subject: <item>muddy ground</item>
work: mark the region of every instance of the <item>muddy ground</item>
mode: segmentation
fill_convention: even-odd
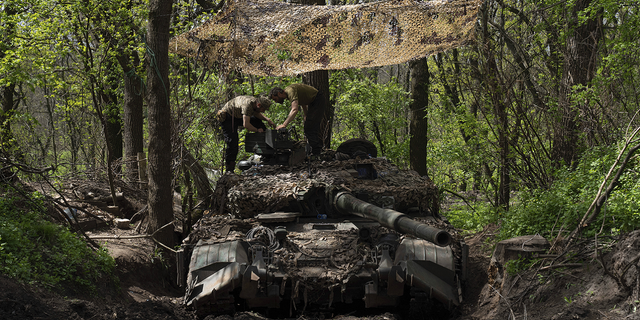
[[[640,319],[640,313],[635,312],[640,303],[640,274],[637,269],[640,256],[640,231],[630,233],[607,243],[608,247],[599,245],[600,250],[605,250],[601,260],[595,259],[595,255],[590,252],[591,240],[585,240],[582,244],[585,248],[580,263],[567,264],[563,267],[543,268],[539,265],[534,265],[526,271],[516,275],[506,275],[500,283],[487,275],[498,226],[490,225],[481,232],[465,237],[470,249],[469,269],[470,279],[466,285],[464,303],[448,316],[436,319],[477,320],[510,319]],[[141,234],[133,228],[125,230],[110,225],[87,233],[91,237],[120,237],[120,239],[100,239],[117,262],[117,274],[120,280],[120,290],[105,289],[92,296],[78,296],[61,292],[53,292],[33,286],[18,283],[0,275],[0,319],[199,319],[193,312],[182,305],[184,290],[173,283],[173,256],[169,253],[162,253],[149,238],[125,238]],[[331,316],[307,314],[296,317],[302,319],[332,318],[337,319],[400,319],[397,310],[382,310],[377,314],[363,315],[353,310]],[[260,314],[244,311],[233,316],[208,316],[206,320],[268,319]],[[423,319],[434,319],[425,313]]]

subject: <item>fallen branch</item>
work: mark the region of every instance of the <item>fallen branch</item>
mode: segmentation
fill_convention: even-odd
[[[499,296],[499,297],[503,299],[507,305],[508,309],[509,307],[510,314],[509,319],[516,319],[515,315],[507,298],[504,297],[499,291],[489,284],[489,287],[495,291]]]
[[[464,201],[466,205],[470,208],[475,215],[477,215],[477,213],[475,209],[470,205],[466,199],[466,198],[459,194],[451,190],[448,189],[444,189],[442,190],[450,193],[453,195],[458,197]]]
[[[556,270],[555,272],[560,273],[560,274],[572,277],[583,282],[587,281],[586,280],[571,274],[564,272]]]
[[[149,238],[152,236],[150,235],[145,235],[127,236],[123,236],[118,235],[114,236],[91,236],[90,239],[97,240],[111,239],[114,240],[133,239],[145,238]]]
[[[610,319],[607,315],[602,312],[603,311],[598,310],[599,313],[607,319]]]
[[[53,202],[59,206],[77,210],[78,211],[82,212],[87,215],[102,222],[106,222],[103,218],[92,213],[80,207],[76,206],[74,206],[70,204],[64,200],[63,199],[64,203],[62,203],[55,199],[52,199],[52,203]]]
[[[125,236],[100,236],[90,237],[90,239],[112,239],[116,240],[125,239],[151,238],[154,242],[166,249],[174,253],[178,252],[170,248],[154,238],[155,234],[157,233],[166,227],[174,223],[175,219],[160,228],[150,235]]]
[[[616,186],[629,161],[637,150],[640,149],[640,143],[630,148],[631,143],[638,142],[634,140],[636,135],[640,132],[640,127],[637,127],[631,134],[620,151],[616,159],[601,184],[595,198],[579,223],[569,236],[562,255],[564,255],[570,248],[578,234],[584,229],[589,226],[592,221],[597,217],[600,212],[602,207]],[[616,173],[605,190],[605,186],[609,180],[617,165],[620,164]],[[620,159],[628,149],[626,156],[622,161]]]
[[[565,264],[556,264],[543,267],[539,269],[540,271],[558,268],[567,267],[581,267],[585,264],[575,263],[569,263]]]
[[[131,222],[134,223],[138,220],[137,219],[143,220],[143,216],[148,212],[148,205],[145,205],[145,206],[133,215],[130,219]]]

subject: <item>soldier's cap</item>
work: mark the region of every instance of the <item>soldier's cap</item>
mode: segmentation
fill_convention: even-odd
[[[257,98],[257,102],[261,104],[265,109],[268,109],[271,105],[272,103],[270,99],[265,96],[261,96]]]

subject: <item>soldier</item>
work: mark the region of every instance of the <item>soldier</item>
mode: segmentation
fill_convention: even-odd
[[[262,113],[269,109],[271,102],[268,98],[262,96],[258,98],[251,96],[241,95],[227,102],[217,114],[217,119],[220,123],[226,145],[226,149],[224,157],[225,159],[226,172],[233,172],[235,168],[239,142],[238,129],[241,125],[249,131],[256,132],[263,132],[267,129],[262,120],[266,121],[272,128],[276,124]]]
[[[323,148],[323,141],[320,131],[320,125],[323,119],[327,103],[322,92],[311,86],[299,83],[287,86],[284,90],[278,87],[272,88],[268,96],[276,102],[281,103],[286,99],[291,101],[291,109],[287,117],[284,122],[276,127],[276,129],[284,128],[292,122],[302,107],[304,119],[304,132],[309,144],[311,148],[311,155],[319,156]]]

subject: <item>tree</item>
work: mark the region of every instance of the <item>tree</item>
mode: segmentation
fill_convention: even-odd
[[[600,29],[601,23],[599,15],[589,16],[583,22],[578,15],[590,6],[592,0],[577,0],[566,8],[568,12],[567,16],[563,17],[566,24],[567,33],[563,51],[564,63],[560,85],[559,100],[559,108],[557,116],[558,121],[554,127],[555,134],[551,153],[554,160],[562,160],[569,165],[579,157],[581,148],[585,147],[585,141],[578,136],[583,127],[579,115],[588,106],[573,99],[573,91],[575,86],[585,87],[590,85],[597,67],[597,52],[601,33]]]
[[[124,74],[124,88],[123,111],[124,133],[124,143],[126,170],[126,176],[129,181],[137,181],[138,169],[137,158],[137,154],[144,151],[143,136],[143,124],[144,120],[143,113],[143,80],[137,73],[136,68],[139,64],[139,57],[137,52],[123,49],[118,55],[118,60]]]
[[[325,99],[328,103],[325,110],[325,113],[320,126],[320,130],[323,140],[323,144],[326,148],[330,147],[332,132],[333,116],[334,110],[333,103],[329,100],[330,93],[329,78],[329,74],[327,70],[317,70],[319,71],[314,71],[304,74],[302,78],[304,83],[312,86],[319,90],[319,94],[323,94]]]
[[[12,157],[18,154],[17,145],[14,140],[13,134],[11,128],[11,119],[15,110],[17,103],[15,96],[16,83],[15,78],[10,75],[3,74],[3,79],[0,79],[0,86],[1,90],[0,95],[0,148],[3,152],[2,157]],[[13,40],[16,36],[16,18],[18,11],[15,3],[7,3],[2,9],[0,15],[3,19],[2,25],[0,31],[0,61],[5,59],[12,60],[11,56],[7,57],[7,52],[11,52],[16,48],[13,48]]]
[[[108,152],[109,159],[107,159],[108,167],[116,173],[121,173],[122,169],[121,165],[114,165],[118,160],[122,159],[123,153],[123,141],[121,116],[120,107],[118,103],[118,83],[121,78],[114,61],[109,60],[107,70],[107,82],[102,94],[102,100],[105,105],[104,112],[105,123],[104,124],[107,128],[104,133],[109,134],[105,137],[108,142],[109,149]]]
[[[149,153],[148,157],[149,177],[149,196],[148,200],[150,221],[148,231],[152,233],[158,231],[156,239],[169,247],[173,247],[173,227],[169,226],[160,231],[159,230],[173,221],[172,201],[171,138],[171,118],[169,88],[169,66],[168,49],[170,25],[173,2],[172,0],[150,0],[149,5],[149,19],[147,35],[148,52],[147,77],[149,125]]]
[[[511,162],[509,139],[509,121],[507,109],[509,103],[506,91],[508,87],[505,83],[497,63],[495,44],[491,41],[489,29],[491,24],[489,13],[489,7],[485,6],[481,14],[481,26],[482,30],[481,41],[482,43],[480,51],[483,60],[482,63],[483,68],[480,71],[483,79],[483,90],[494,118],[493,119],[494,130],[497,138],[498,160],[498,171],[499,183],[496,193],[496,205],[508,211],[509,207],[511,185],[511,179],[510,172]]]
[[[126,166],[125,175],[129,181],[137,181],[138,171],[137,154],[144,151],[143,134],[143,100],[144,83],[142,78],[139,74],[140,58],[134,44],[136,40],[136,33],[140,31],[130,12],[140,10],[140,8],[135,8],[132,0],[126,0],[124,6],[117,3],[110,5],[107,10],[111,15],[104,15],[103,20],[105,27],[103,32],[108,35],[107,39],[115,44],[115,55],[122,72],[120,77],[124,80],[122,112],[124,143],[124,162]],[[106,31],[113,27],[110,33]]]
[[[427,57],[410,62],[411,78],[411,93],[412,101],[409,106],[410,112],[410,148],[409,152],[411,168],[423,176],[427,175],[426,155],[427,139],[427,128],[426,109],[429,103],[429,90],[430,76],[428,66]]]

